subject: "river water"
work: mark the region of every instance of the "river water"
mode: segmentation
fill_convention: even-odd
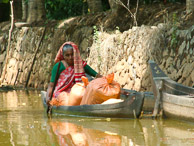
[[[45,111],[41,102],[40,91],[30,91],[18,90],[16,91],[0,92],[0,146],[194,146],[194,123],[190,123],[166,119],[153,120],[149,118],[135,119],[116,119],[104,118],[100,119],[90,118],[85,118],[61,116],[55,116],[50,119],[47,118]]]

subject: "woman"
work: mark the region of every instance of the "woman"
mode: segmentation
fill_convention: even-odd
[[[72,42],[65,42],[60,48],[56,56],[55,61],[56,64],[54,66],[52,70],[51,78],[47,91],[47,104],[52,104],[49,99],[50,99],[54,85],[55,78],[57,71],[58,65],[59,67],[59,62],[62,62],[60,63],[59,74],[58,72],[59,76],[53,95],[54,100],[56,97],[59,103],[60,102],[59,100],[63,99],[65,103],[62,103],[67,105],[68,103],[68,101],[64,98],[68,97],[71,90],[74,85],[82,81],[80,77],[85,76],[85,72],[90,75],[94,77],[98,77],[102,76],[100,75],[89,66],[81,59],[79,50],[77,46],[77,45]],[[82,90],[81,88],[80,91]]]

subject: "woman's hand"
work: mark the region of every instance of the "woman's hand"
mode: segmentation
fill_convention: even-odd
[[[99,78],[104,76],[101,76],[103,75],[97,74],[95,78]]]
[[[49,105],[50,105],[50,99],[46,99],[46,104]]]
[[[46,98],[46,104],[49,105],[50,105],[50,97],[47,91]]]
[[[122,89],[121,90],[121,94],[126,95],[126,96],[130,95],[130,93]]]
[[[46,97],[46,101],[47,105],[50,105],[50,100],[51,94],[54,84],[55,83],[50,82],[48,87]]]

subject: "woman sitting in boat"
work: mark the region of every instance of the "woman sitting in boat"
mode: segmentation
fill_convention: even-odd
[[[56,105],[60,106],[61,105],[79,105],[79,102],[82,102],[80,101],[75,102],[76,98],[73,102],[74,103],[70,103],[69,99],[72,98],[70,93],[73,87],[76,83],[80,83],[82,81],[80,77],[85,76],[85,72],[89,75],[95,77],[102,77],[88,65],[87,66],[86,62],[81,59],[79,50],[77,45],[72,42],[65,42],[60,48],[56,56],[55,60],[55,64],[52,70],[51,78],[47,91],[47,104]],[[57,74],[59,75],[53,95],[52,95],[52,91],[54,87],[54,83],[56,75]],[[76,92],[78,92],[78,96],[83,96],[82,87],[78,87]],[[51,101],[50,100],[51,96],[53,97]],[[57,72],[58,69],[58,74]]]

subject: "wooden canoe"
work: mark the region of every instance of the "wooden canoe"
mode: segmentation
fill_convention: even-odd
[[[125,100],[124,101],[119,103],[109,104],[100,104],[90,105],[70,106],[53,106],[52,109],[52,114],[60,114],[72,116],[80,116],[93,117],[120,118],[139,118],[141,114],[142,109],[144,100],[144,93],[139,92],[136,92],[132,93],[128,96],[121,95],[121,98]],[[41,96],[43,104],[45,109],[47,109],[47,106],[45,98],[46,98],[46,93],[45,91],[41,91]]]
[[[155,105],[154,108],[153,116],[154,118],[158,114],[160,109],[162,110],[165,117],[174,118],[187,121],[194,121],[194,88],[185,86],[174,81],[169,78],[159,67],[154,61],[149,61],[150,68],[151,72],[153,92],[156,99]]]

